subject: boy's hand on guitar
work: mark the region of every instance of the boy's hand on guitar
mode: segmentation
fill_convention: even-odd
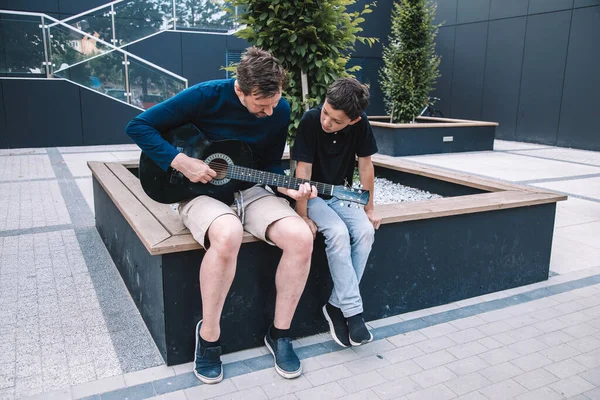
[[[317,188],[314,186],[311,187],[309,183],[305,182],[305,183],[301,184],[297,190],[286,188],[278,187],[278,191],[292,198],[297,201],[300,200],[306,200],[311,199],[317,197],[318,193]]]
[[[192,158],[180,152],[173,160],[171,164],[172,167],[182,173],[193,183],[208,183],[218,174],[213,170],[207,164],[200,160],[195,158]]]

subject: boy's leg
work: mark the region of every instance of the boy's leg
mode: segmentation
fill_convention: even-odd
[[[197,324],[195,333],[196,341],[194,360],[194,372],[198,379],[205,383],[219,383],[223,377],[223,371],[220,359],[221,349],[219,340],[220,334],[220,319],[224,303],[235,274],[237,256],[242,240],[243,230],[239,219],[228,206],[209,197],[202,196],[192,200],[181,207],[180,212],[183,222],[190,230],[193,236],[201,245],[207,249],[200,268],[200,286],[202,301],[202,309],[203,319]]]
[[[353,267],[356,274],[358,283],[362,278],[374,240],[374,229],[366,214],[362,208],[342,206],[336,201],[332,201],[329,205],[334,212],[343,220],[349,231],[350,237],[352,260]],[[366,326],[361,312],[347,316],[349,335],[349,340],[352,345],[357,346],[372,341],[373,337]]]
[[[331,274],[334,285],[334,289],[329,300],[330,304],[341,309],[345,318],[361,313],[363,309],[362,300],[359,291],[357,275],[353,267],[349,232],[345,223],[328,204],[332,201],[326,201],[320,198],[315,198],[308,201],[308,216],[316,223],[318,230],[325,236],[326,253]]]

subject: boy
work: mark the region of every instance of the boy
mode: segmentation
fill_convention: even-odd
[[[317,230],[324,235],[328,262],[334,285],[333,291],[327,304],[323,306],[323,313],[329,324],[332,337],[341,347],[358,346],[373,340],[373,336],[368,330],[362,317],[363,307],[359,286],[374,239],[374,230],[379,228],[381,220],[374,214],[374,168],[370,157],[378,150],[365,110],[369,103],[368,87],[351,78],[341,78],[334,82],[328,90],[324,104],[306,112],[299,125],[291,157],[297,161],[296,177],[336,185],[352,182],[356,157],[358,157],[358,171],[363,188],[370,191],[370,199],[364,209],[342,206],[339,200],[319,197],[297,200],[296,211],[308,224],[315,236]]]

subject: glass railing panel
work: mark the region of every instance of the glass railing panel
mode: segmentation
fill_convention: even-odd
[[[112,44],[113,34],[112,18],[110,6],[106,6],[69,20],[65,23],[77,29],[93,36],[97,36],[99,39]]]
[[[241,13],[241,8],[231,6],[229,2],[222,0],[176,0],[177,29],[222,32],[226,32],[238,27],[234,16],[224,10],[224,8],[229,8]]]
[[[116,45],[122,46],[157,32],[172,28],[173,8],[173,4],[172,0],[135,0],[131,1],[125,1],[114,4]]]
[[[129,78],[130,90],[132,94],[132,104],[142,108],[147,109],[173,96],[186,88],[186,82],[176,77],[142,63],[135,59],[129,58]]]
[[[53,66],[54,73],[68,68],[74,65],[89,59],[113,50],[113,46],[98,40],[98,34],[93,36],[85,35],[74,30],[68,26],[57,24],[49,26],[48,31],[50,35],[50,56]]]
[[[46,74],[43,35],[43,30],[41,27],[42,20],[40,16],[20,15],[8,14],[0,13],[0,73],[5,74]]]
[[[89,88],[108,95],[122,101],[127,102],[124,58],[124,54],[115,50],[87,60],[63,70],[55,72],[55,76],[61,77],[72,81]]]

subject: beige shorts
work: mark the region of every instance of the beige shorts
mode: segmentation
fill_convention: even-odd
[[[288,200],[276,196],[270,191],[261,186],[255,186],[242,191],[244,210],[244,230],[269,244],[276,245],[266,237],[266,231],[271,224],[286,217],[297,217],[298,215],[290,206]],[[207,235],[208,230],[215,219],[223,215],[231,214],[239,218],[236,204],[229,206],[208,196],[200,196],[179,205],[179,212],[184,224],[190,231],[195,240],[206,249],[209,245]]]

